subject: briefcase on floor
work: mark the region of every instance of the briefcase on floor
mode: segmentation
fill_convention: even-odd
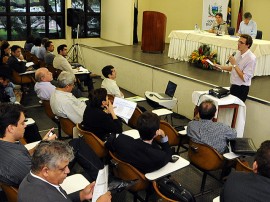
[[[250,138],[236,138],[231,140],[230,139],[230,143],[232,151],[237,154],[244,155],[252,155],[256,153],[257,151],[257,150],[254,144],[252,139]]]

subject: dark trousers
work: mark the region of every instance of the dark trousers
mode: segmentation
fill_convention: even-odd
[[[237,97],[243,101],[244,102],[246,101],[249,90],[249,86],[242,85],[240,86],[232,84],[230,88],[230,94],[231,94]]]
[[[90,92],[94,89],[93,84],[92,78],[91,78],[89,74],[79,74],[75,76],[77,77],[75,78],[77,78],[82,82],[84,82],[84,85],[88,87],[88,91]]]
[[[69,164],[70,169],[73,167],[76,162],[83,168],[87,175],[86,177],[89,181],[93,181],[96,180],[98,174],[98,170],[103,169],[104,165],[99,158],[95,153],[85,142],[82,138],[77,138],[70,141],[69,140],[69,145],[73,147],[74,155],[75,157],[73,161]],[[90,176],[90,180],[89,178]]]

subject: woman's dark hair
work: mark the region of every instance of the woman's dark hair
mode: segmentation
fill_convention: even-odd
[[[100,89],[95,89],[93,93],[91,94],[90,92],[89,97],[90,104],[93,108],[94,107],[98,108],[101,107],[102,103],[102,101],[106,101],[107,95],[107,90],[104,88],[98,88]]]

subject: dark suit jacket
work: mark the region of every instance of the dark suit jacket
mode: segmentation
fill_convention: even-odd
[[[241,202],[239,201],[248,202],[263,202],[270,201],[270,179],[268,178],[255,173],[239,172],[232,172],[229,176],[224,186],[224,188],[221,192],[220,199],[221,202]]]
[[[130,164],[136,168],[143,173],[148,173],[157,170],[167,164],[171,160],[172,152],[168,143],[169,142],[161,143],[161,148],[156,144],[154,143],[151,145],[142,141],[141,139],[134,139],[131,137],[123,134],[119,134],[117,138],[113,135],[110,136],[105,144],[108,149],[116,154],[119,159]]]
[[[23,73],[25,72],[27,68],[26,67],[26,62],[21,61],[17,61],[19,60],[14,56],[12,56],[14,55],[10,56],[7,63],[8,63],[9,67],[13,69],[17,72],[19,73]]]
[[[64,193],[67,198],[64,197],[56,188],[49,184],[41,180],[34,177],[29,173],[24,179],[20,185],[19,187],[18,200],[20,202],[69,202],[73,201],[75,202],[80,201],[79,196],[79,192],[71,193],[73,194],[67,195],[65,191]]]

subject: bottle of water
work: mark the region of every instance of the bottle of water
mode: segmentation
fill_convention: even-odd
[[[194,31],[197,32],[198,32],[199,28],[198,29],[198,24],[195,24],[195,26]]]

